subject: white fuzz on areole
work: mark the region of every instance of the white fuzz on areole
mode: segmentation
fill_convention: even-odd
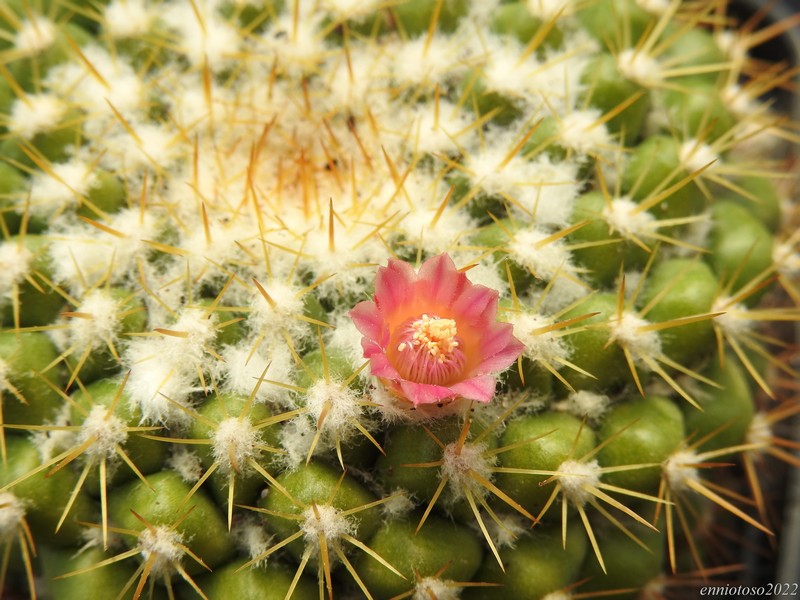
[[[93,406],[82,425],[78,437],[78,442],[83,443],[89,440],[95,441],[83,452],[90,461],[109,460],[116,460],[116,447],[125,443],[128,437],[127,424],[114,414],[108,414],[108,407],[99,404]]]
[[[10,302],[13,297],[13,291],[18,284],[20,284],[29,273],[31,260],[33,259],[33,255],[25,246],[14,241],[0,243],[0,304],[5,304]]]
[[[621,197],[612,199],[611,204],[606,204],[602,211],[602,216],[613,232],[619,233],[621,237],[628,239],[636,238],[641,239],[650,235],[654,232],[655,217],[647,211],[635,210],[638,205],[628,197]]]
[[[79,106],[91,116],[83,122],[85,134],[91,138],[104,137],[110,119],[117,119],[111,107],[126,117],[133,117],[137,109],[142,110],[150,99],[145,97],[146,84],[135,70],[128,64],[115,58],[106,50],[93,44],[82,47],[82,52],[86,59],[92,66],[92,70],[87,69],[86,65],[69,62],[54,66],[48,73],[45,80],[45,87],[53,94],[75,106]],[[105,84],[109,81],[113,81],[112,87]],[[92,73],[97,72],[101,80]]]
[[[75,312],[84,313],[91,317],[72,317],[68,319],[68,335],[70,345],[74,345],[79,353],[87,349],[97,349],[106,346],[107,342],[115,340],[120,326],[120,307],[117,300],[100,288],[87,294]]]
[[[697,454],[693,451],[689,450],[678,450],[669,457],[662,465],[662,471],[671,490],[678,493],[685,491],[689,488],[689,482],[700,482],[700,476],[698,468],[692,465],[699,461]]]
[[[143,36],[149,32],[151,25],[157,16],[156,7],[148,5],[144,0],[115,0],[105,7],[103,25],[105,30],[113,39],[129,38],[139,36]]]
[[[208,67],[213,72],[217,72],[231,65],[240,51],[243,38],[233,25],[223,19],[211,18],[209,11],[187,4],[177,3],[168,5],[160,12],[160,16],[177,34],[176,41],[179,45],[181,53],[196,67],[203,68]],[[206,14],[195,15],[195,11]]]
[[[416,584],[412,600],[430,600],[434,598],[437,600],[456,600],[461,597],[462,588],[457,586],[452,582],[430,577],[425,577],[418,581]]]
[[[273,536],[269,535],[262,524],[258,522],[258,520],[247,515],[235,522],[231,533],[238,547],[248,556],[252,559],[266,554],[269,549],[273,544]],[[264,567],[267,562],[267,557],[265,557],[255,563],[255,566]]]
[[[555,477],[561,486],[564,496],[577,507],[583,507],[592,497],[591,488],[596,488],[600,481],[600,469],[596,460],[585,462],[568,459],[560,464],[556,470],[559,474]]]
[[[72,415],[72,408],[69,403],[65,403],[59,410],[52,421],[46,424],[52,426],[52,429],[34,432],[31,437],[33,443],[37,449],[42,463],[47,462],[55,456],[69,449],[74,448],[77,444],[76,440],[79,432],[68,429],[73,424]]]
[[[16,50],[23,55],[31,55],[36,54],[50,47],[55,41],[58,31],[56,24],[51,20],[35,14],[32,19],[23,21],[16,33],[13,40],[13,44]]]
[[[669,0],[636,0],[637,5],[644,10],[653,14],[660,15],[666,13],[673,3]]]
[[[409,492],[402,488],[397,488],[389,493],[386,501],[381,504],[381,509],[383,514],[387,520],[405,517],[414,510],[416,505]]]
[[[297,290],[280,281],[272,280],[270,281],[259,281],[273,302],[267,301],[257,288],[251,292],[251,311],[247,319],[253,329],[273,338],[282,339],[282,332],[287,331],[291,334],[296,334],[306,326],[292,315],[303,314],[303,300],[298,297]]]
[[[70,161],[53,165],[48,173],[35,174],[32,179],[30,213],[35,216],[46,217],[69,208],[77,207],[81,201],[97,183],[97,177],[93,171],[95,167],[79,159],[75,159]]]
[[[44,94],[29,94],[25,100],[16,100],[12,106],[7,125],[8,129],[26,139],[30,139],[39,133],[50,131],[56,127],[67,109],[63,99],[53,94],[42,93]]]
[[[571,15],[575,9],[575,0],[526,0],[525,3],[532,15],[544,21],[549,21],[557,17],[559,18]]]
[[[779,273],[787,277],[794,277],[800,274],[800,253],[797,249],[795,244],[784,242],[776,242],[773,248],[773,261]]]
[[[720,156],[712,147],[696,139],[688,139],[682,143],[678,151],[679,159],[681,163],[688,171],[693,172],[705,167],[712,169],[719,166]]]
[[[617,55],[617,66],[619,70],[626,78],[644,85],[657,85],[661,82],[663,78],[661,66],[656,59],[637,49],[626,49]]]
[[[574,596],[568,592],[563,590],[556,590],[558,591],[551,592],[542,597],[542,600],[574,600]]]
[[[203,474],[205,470],[198,454],[181,444],[177,444],[172,447],[172,451],[165,464],[169,468],[174,471],[186,482],[192,484],[196,483]]]
[[[220,472],[226,476],[234,472],[241,473],[249,470],[248,460],[258,457],[259,451],[257,445],[262,442],[260,432],[252,426],[248,419],[237,417],[230,417],[220,422],[212,438],[212,452],[215,461],[219,463]]]
[[[492,540],[498,548],[514,548],[519,537],[523,535],[530,530],[530,521],[526,520],[518,513],[499,513],[497,522],[493,519],[487,519],[485,524]]]
[[[132,403],[141,410],[143,420],[147,422],[172,423],[177,425],[189,423],[190,417],[173,403],[186,406],[192,392],[202,389],[197,367],[203,365],[206,359],[206,346],[211,343],[216,335],[215,323],[217,318],[201,310],[188,309],[180,314],[176,322],[162,325],[163,329],[173,333],[164,333],[157,337],[137,338],[132,340],[125,354],[125,363],[131,370],[126,389]]]
[[[507,317],[514,327],[514,334],[525,346],[524,354],[533,361],[542,360],[557,368],[562,366],[562,360],[566,360],[569,355],[569,349],[563,341],[563,337],[559,336],[557,331],[543,332],[536,331],[553,324],[553,320],[549,317],[531,312],[520,312],[518,313],[509,313]]]
[[[306,461],[314,438],[316,434],[316,426],[312,419],[305,417],[293,419],[283,424],[279,431],[280,441],[280,446],[286,454],[277,455],[277,459],[281,461],[288,469],[296,469]]]
[[[440,478],[447,477],[449,481],[448,488],[451,502],[465,498],[465,492],[470,492],[475,496],[485,497],[489,492],[486,488],[477,483],[470,475],[470,471],[488,480],[492,480],[492,470],[497,458],[486,454],[486,445],[466,443],[460,446],[455,442],[447,445],[444,449],[442,459],[443,463],[440,469]]]
[[[719,327],[727,334],[738,337],[752,331],[755,325],[754,321],[748,317],[748,309],[744,304],[740,303],[730,304],[731,298],[724,296],[719,296],[715,300],[711,308],[711,312],[720,312],[724,313],[714,318],[715,325]]]
[[[575,110],[563,116],[559,123],[560,134],[559,141],[565,146],[583,154],[596,154],[603,151],[612,144],[606,126],[602,123],[598,123],[602,113],[596,110],[582,111]]]
[[[4,360],[0,358],[0,392],[9,392],[15,387],[11,382],[8,377],[10,369],[8,363]]]
[[[170,576],[175,570],[174,565],[179,564],[184,554],[184,550],[179,546],[183,541],[182,536],[177,532],[163,525],[146,528],[139,533],[138,547],[145,561],[153,557],[151,570],[154,574],[162,576]]]
[[[720,29],[714,32],[714,40],[721,51],[726,54],[736,67],[741,69],[741,65],[748,59],[749,45],[749,39],[736,31]]]
[[[358,404],[360,400],[358,394],[340,381],[332,380],[328,382],[323,379],[316,382],[309,388],[305,396],[305,400],[308,413],[315,423],[321,423],[322,430],[328,439],[346,439],[356,431],[354,424],[359,418],[364,408]],[[324,420],[320,419],[324,413]]]
[[[593,421],[600,419],[606,412],[610,405],[610,398],[605,395],[586,390],[579,390],[570,394],[561,406],[568,412],[580,418],[585,417]]]
[[[773,435],[772,426],[768,416],[762,412],[756,412],[753,416],[745,437],[744,443],[750,445],[756,446],[756,448],[748,451],[760,454],[773,445],[772,439]]]
[[[517,262],[531,271],[537,278],[549,281],[557,277],[575,276],[575,270],[571,260],[571,254],[561,241],[553,241],[540,246],[536,246],[551,234],[532,227],[515,232],[514,238],[509,245],[509,255]]]
[[[661,344],[660,339],[655,331],[643,331],[642,328],[650,324],[649,322],[630,311],[623,311],[621,318],[610,319],[609,324],[611,339],[628,350],[637,364],[641,364],[643,358],[655,358],[661,354]]]
[[[311,549],[312,557],[316,557],[320,552],[320,536],[329,544],[335,544],[345,535],[354,535],[356,528],[353,519],[343,515],[335,507],[325,504],[318,504],[307,507],[302,514],[303,520],[300,524],[300,528],[303,532],[306,547]]]
[[[16,533],[25,515],[24,503],[12,493],[7,492],[0,492],[0,540],[5,540]]]

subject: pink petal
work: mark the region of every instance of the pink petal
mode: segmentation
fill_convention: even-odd
[[[406,262],[395,259],[390,259],[387,267],[379,267],[375,281],[375,301],[381,312],[385,315],[391,315],[398,308],[403,306],[412,298],[413,290],[413,284],[417,277],[412,266]]]
[[[462,292],[452,305],[453,314],[458,316],[457,321],[462,324],[481,324],[488,326],[496,321],[498,298],[498,292],[481,285],[473,285]]]
[[[428,301],[433,305],[451,306],[462,293],[471,285],[465,274],[457,271],[454,263],[448,254],[442,254],[426,260],[420,268],[418,277],[420,282],[418,292],[422,294],[424,299]]]
[[[508,323],[495,323],[491,329],[486,330],[481,342],[481,350],[483,357],[477,369],[479,373],[495,373],[503,370],[513,363],[524,350],[525,345],[513,336],[513,326]]]
[[[384,319],[375,302],[369,301],[361,301],[348,313],[358,330],[365,338],[376,342],[385,347],[389,340],[389,331]]]
[[[418,383],[406,380],[400,380],[397,383],[404,397],[416,406],[422,404],[434,404],[455,398],[458,394],[448,387],[430,384]]]
[[[450,386],[450,389],[459,396],[469,400],[474,400],[479,402],[486,403],[490,401],[494,395],[496,384],[496,377],[493,375],[479,375]]]
[[[364,357],[370,361],[370,373],[377,377],[394,380],[399,380],[401,376],[389,361],[382,348],[373,343],[369,344],[364,340],[361,345],[364,349]]]

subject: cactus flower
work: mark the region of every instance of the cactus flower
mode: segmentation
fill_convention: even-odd
[[[349,313],[361,335],[364,355],[370,362],[371,373],[380,379],[398,395],[414,405],[441,403],[461,398],[488,403],[494,394],[497,374],[514,362],[523,350],[523,344],[514,337],[510,323],[497,322],[498,292],[481,285],[472,284],[465,274],[458,271],[449,255],[442,254],[426,260],[417,272],[406,262],[390,258],[388,266],[379,268],[376,276],[374,301],[361,301]]]

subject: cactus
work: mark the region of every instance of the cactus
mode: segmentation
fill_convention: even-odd
[[[768,466],[800,465],[784,426],[800,409],[793,391],[792,329],[800,314],[800,268],[789,144],[797,142],[796,126],[772,108],[768,95],[790,84],[795,69],[751,59],[750,50],[799,20],[760,31],[726,16],[726,0],[490,0],[291,0],[93,1],[7,0],[0,8],[0,392],[0,516],[2,589],[16,598],[507,598],[650,597],[684,581],[729,576],[738,558],[716,551],[723,534],[754,528],[771,538],[781,526],[763,480]]]

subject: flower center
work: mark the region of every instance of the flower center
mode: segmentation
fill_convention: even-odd
[[[466,362],[466,357],[461,345],[463,341],[457,334],[457,326],[454,320],[424,314],[419,318],[407,321],[399,328],[397,344],[395,348],[393,364],[402,377],[414,382],[440,385],[445,384],[461,373]]]

